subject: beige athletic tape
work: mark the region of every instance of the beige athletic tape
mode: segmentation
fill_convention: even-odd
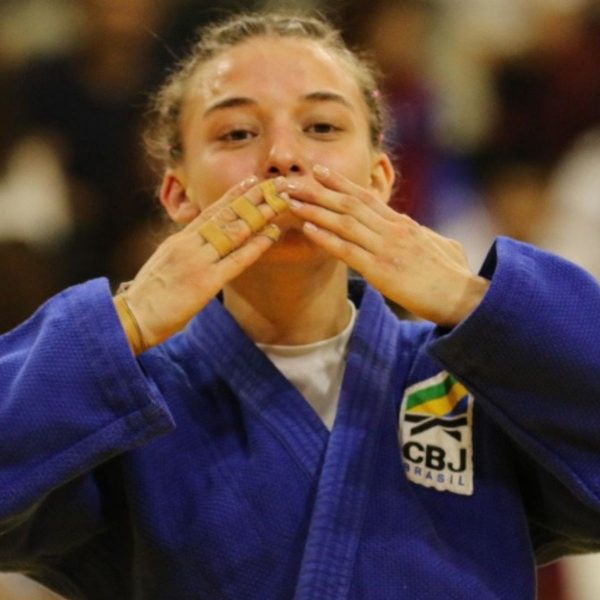
[[[289,209],[287,202],[279,196],[277,194],[275,185],[272,180],[266,180],[260,184],[266,203],[273,209],[275,213],[281,213]]]
[[[246,222],[252,231],[256,233],[264,227],[267,221],[259,209],[245,196],[241,196],[234,200],[229,206],[235,213],[238,216]]]
[[[279,227],[275,224],[271,223],[258,232],[259,235],[264,235],[276,243],[278,241],[281,235],[281,231]]]
[[[200,226],[198,230],[202,237],[215,248],[221,258],[222,258],[231,252],[234,246],[231,238],[212,221],[207,221]]]

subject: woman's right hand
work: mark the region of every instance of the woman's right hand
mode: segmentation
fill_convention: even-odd
[[[269,223],[277,214],[265,201],[263,190],[255,178],[234,186],[219,200],[206,209],[194,220],[162,242],[123,293],[130,312],[137,322],[146,349],[161,343],[183,328],[187,322],[206,306],[227,283],[235,278],[260,258],[275,242],[272,238],[260,232],[253,233],[246,221],[238,217],[229,206],[237,197],[246,196],[258,209]],[[233,250],[223,258],[213,245],[203,238],[200,229],[208,222],[213,223],[232,240]],[[131,338],[134,333],[117,301],[117,310],[132,347],[136,351],[139,344]],[[278,195],[287,190],[286,178],[279,177],[273,180]]]

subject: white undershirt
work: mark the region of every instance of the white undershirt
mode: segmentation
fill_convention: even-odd
[[[308,344],[300,345],[279,345],[257,344],[285,377],[294,385],[313,408],[328,429],[332,429],[337,410],[346,361],[347,346],[356,320],[357,312],[353,303],[348,301],[351,308],[350,321],[342,332],[334,337]]]

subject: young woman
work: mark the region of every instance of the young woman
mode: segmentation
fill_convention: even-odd
[[[113,299],[105,280],[90,281],[56,296],[19,328],[0,339],[0,516],[0,566],[26,572],[71,599],[148,599],[534,598],[534,558],[546,562],[564,553],[600,547],[600,374],[600,325],[588,316],[600,309],[599,284],[572,265],[525,245],[500,238],[478,276],[470,272],[459,246],[386,207],[395,176],[382,144],[383,125],[376,81],[367,66],[345,48],[336,32],[319,19],[265,15],[236,17],[205,32],[192,53],[158,93],[147,138],[153,157],[162,162],[161,203],[180,229],[166,240],[134,279]],[[385,307],[382,294],[430,322],[401,322]],[[348,285],[348,266],[365,277]]]

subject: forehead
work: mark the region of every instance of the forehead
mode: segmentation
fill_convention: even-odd
[[[276,102],[303,96],[316,90],[326,90],[341,94],[358,108],[362,106],[362,93],[348,63],[339,56],[316,41],[295,38],[259,37],[241,43],[223,52],[201,67],[191,80],[187,95],[187,108],[205,106],[231,94],[247,96],[258,99],[267,98]]]

